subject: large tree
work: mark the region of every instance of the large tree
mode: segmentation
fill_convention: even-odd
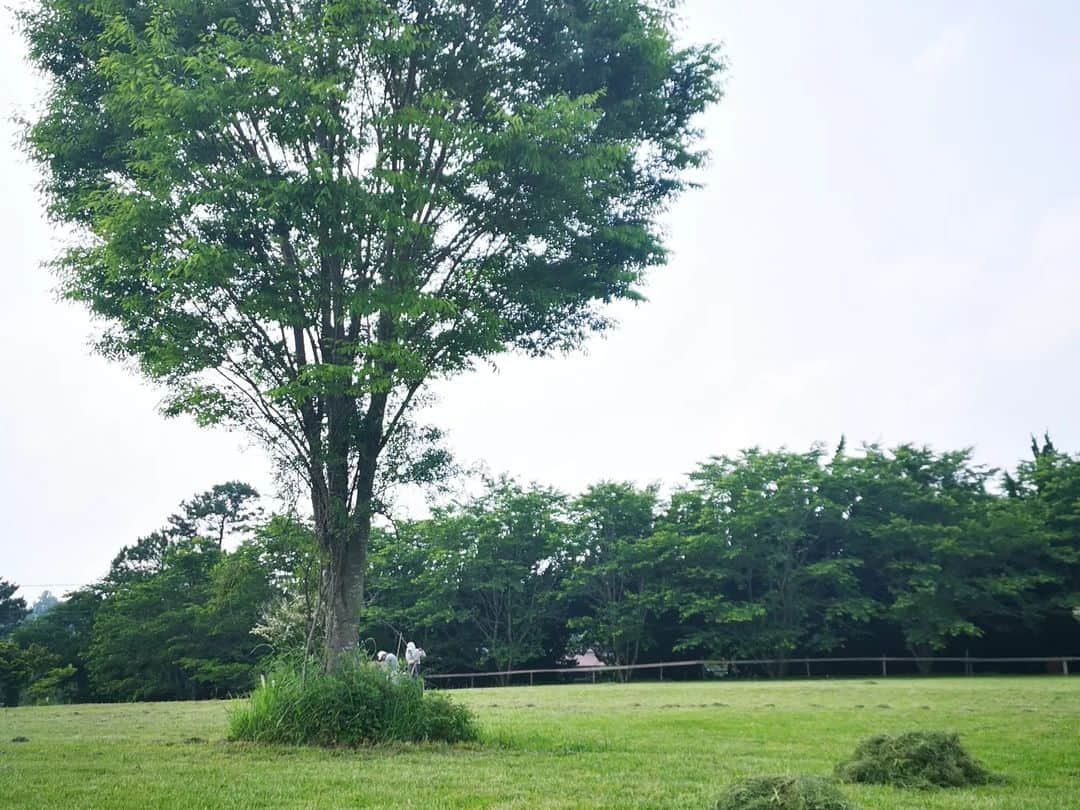
[[[219,549],[223,546],[227,532],[242,531],[249,528],[262,517],[262,510],[257,506],[258,492],[248,484],[238,481],[231,481],[214,486],[210,489],[181,504],[181,511],[169,517],[168,534],[179,537],[190,537],[199,536],[216,538]]]
[[[635,299],[643,271],[665,259],[656,217],[686,184],[682,172],[700,163],[693,117],[718,97],[716,49],[679,47],[672,37],[672,2],[660,0],[39,0],[22,16],[32,61],[53,80],[43,111],[26,133],[31,155],[43,166],[50,213],[85,237],[56,262],[67,297],[85,302],[104,324],[101,346],[111,356],[136,359],[144,373],[170,390],[168,413],[190,413],[201,423],[233,423],[265,440],[279,462],[309,486],[315,525],[325,559],[326,643],[331,657],[356,645],[356,619],[363,605],[366,546],[383,485],[432,474],[443,456],[424,450],[428,432],[409,417],[427,382],[514,347],[536,355],[571,347],[608,324],[602,306],[615,299]]]
[[[657,594],[656,569],[657,548],[652,538],[658,504],[658,488],[654,486],[641,489],[630,483],[607,481],[592,486],[572,502],[569,557],[562,596],[569,601],[580,603],[580,613],[571,617],[568,623],[575,632],[574,649],[581,653],[592,647],[607,662],[618,665],[636,665],[640,653],[652,644],[649,619],[655,608]],[[628,681],[631,671],[619,671],[619,678]]]
[[[169,549],[178,543],[198,537],[214,540],[220,550],[227,533],[234,535],[253,532],[253,522],[262,516],[261,509],[250,504],[258,498],[258,492],[245,482],[232,481],[217,485],[181,503],[179,512],[170,516],[165,527],[139,539],[132,545],[123,547],[114,559],[104,582],[106,588],[115,588],[136,580],[143,580],[161,572]]]
[[[429,520],[398,525],[395,539],[379,534],[375,544],[373,581],[376,599],[368,615],[370,632],[395,644],[411,638],[423,641],[436,666],[458,660],[463,666],[507,670],[539,660],[550,660],[553,645],[561,647],[560,630],[563,625],[558,593],[564,574],[569,532],[564,494],[540,486],[523,486],[507,478],[485,481],[484,492],[465,502],[437,509]],[[385,629],[406,634],[404,639],[386,635]]]
[[[484,494],[471,502],[437,514],[444,568],[449,563],[457,577],[459,613],[480,632],[482,647],[478,664],[508,671],[544,656],[550,632],[561,625],[557,595],[563,575],[568,532],[565,513],[565,496],[558,491],[534,485],[526,487],[506,478],[488,482]]]
[[[1031,445],[1032,458],[1019,464],[1015,475],[1005,475],[1005,487],[1010,497],[1026,504],[1033,519],[1044,529],[1046,542],[1042,556],[1045,566],[1058,575],[1059,581],[1052,587],[1046,589],[1039,595],[1044,607],[1062,627],[1076,628],[1067,619],[1080,609],[1080,457],[1057,450],[1046,434],[1041,445],[1033,436]]]
[[[796,652],[826,653],[841,647],[873,614],[876,605],[860,592],[857,574],[863,563],[844,547],[845,502],[837,499],[821,446],[806,452],[748,450],[735,457],[715,457],[692,473],[693,488],[675,493],[662,530],[667,537],[668,599],[686,625],[679,648],[704,650],[738,657],[786,659]],[[782,663],[774,671],[783,675],[787,665]]]
[[[859,454],[834,461],[833,474],[851,488],[845,511],[845,551],[865,561],[859,570],[861,591],[879,604],[888,623],[898,630],[909,652],[922,660],[920,667],[928,672],[932,655],[1000,628],[1035,628],[1050,607],[1042,594],[1053,593],[1061,580],[1045,554],[1053,547],[1044,526],[1022,503],[999,497],[987,488],[996,472],[973,462],[971,449],[939,453],[926,446],[904,445],[888,450],[869,444]]]

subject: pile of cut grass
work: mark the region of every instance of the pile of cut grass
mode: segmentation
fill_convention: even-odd
[[[894,736],[878,735],[865,739],[857,746],[853,758],[836,765],[836,775],[844,782],[890,785],[897,787],[922,789],[976,786],[1003,781],[971,756],[960,742],[958,735],[939,731],[913,731]]]
[[[754,777],[741,780],[730,785],[716,806],[716,810],[857,810],[856,806],[848,802],[832,780],[814,776],[792,775],[779,776]]]

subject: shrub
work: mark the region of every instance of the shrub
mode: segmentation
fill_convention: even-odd
[[[820,777],[795,775],[791,776],[771,776],[747,778],[731,784],[716,805],[716,810],[856,810],[855,806],[848,802],[832,780]]]
[[[407,679],[391,680],[383,670],[370,662],[357,658],[342,663],[334,672],[309,671],[304,679],[296,666],[281,665],[253,692],[248,702],[234,711],[230,718],[230,739],[268,743],[354,746],[395,741],[404,742],[434,741],[459,742],[477,740],[478,734],[472,712],[443,695],[424,691],[421,681]]]
[[[1000,780],[969,754],[960,743],[958,735],[937,731],[913,731],[896,736],[878,735],[868,738],[859,744],[852,759],[836,765],[836,774],[842,781],[890,785],[906,788],[958,787],[984,784]]]

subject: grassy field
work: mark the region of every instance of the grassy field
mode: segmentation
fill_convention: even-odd
[[[878,732],[936,728],[958,731],[973,754],[1010,780],[1005,786],[924,793],[865,787],[844,788],[864,808],[1046,808],[1080,808],[1080,678],[1048,677],[1017,678],[600,685],[473,690],[453,693],[477,711],[487,741],[480,747],[403,746],[389,750],[321,750],[261,747],[225,742],[228,702],[102,705],[0,709],[0,807],[91,807],[172,808],[240,807],[551,808],[708,808],[727,781],[744,775],[795,772],[826,774],[862,737]]]

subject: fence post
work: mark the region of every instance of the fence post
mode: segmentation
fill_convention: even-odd
[[[809,659],[805,659],[805,665],[806,675],[809,679],[811,676],[811,668]]]
[[[529,674],[529,685],[533,687],[533,674],[531,671]]]
[[[970,662],[970,654],[969,650],[965,649],[965,656],[964,669],[965,675],[969,676],[973,674],[973,670],[972,665]]]
[[[470,681],[470,689],[474,688],[475,682],[474,676],[470,676],[469,683]]]
[[[662,663],[659,669],[659,677],[660,681],[663,681],[663,667]]]
[[[1062,659],[1063,675],[1068,676],[1069,674],[1069,663],[1067,659]]]
[[[886,656],[883,654],[881,658],[881,671],[883,677],[887,677],[887,671]]]

